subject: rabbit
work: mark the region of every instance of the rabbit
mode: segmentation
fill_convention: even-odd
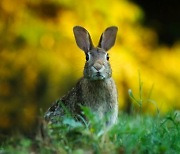
[[[106,125],[110,126],[116,123],[118,114],[118,102],[117,91],[115,83],[112,77],[112,72],[111,67],[109,61],[109,56],[107,52],[115,43],[118,28],[114,26],[108,27],[102,34],[98,46],[94,48],[90,35],[86,29],[80,26],[75,26],[73,29],[74,34],[77,46],[85,52],[86,60],[83,73],[83,77],[77,82],[76,86],[69,91],[66,95],[52,105],[45,114],[45,120],[52,122],[55,122],[57,117],[61,117],[65,114],[64,107],[68,109],[74,116],[81,115],[82,113],[81,105],[89,107],[101,120],[104,117],[108,114],[110,115]]]

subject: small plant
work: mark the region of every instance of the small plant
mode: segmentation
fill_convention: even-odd
[[[143,83],[141,79],[141,75],[139,71],[139,98],[136,98],[133,93],[131,89],[128,90],[128,93],[133,102],[135,102],[138,106],[141,113],[143,106],[144,103],[152,103],[156,108],[157,114],[159,114],[159,110],[156,102],[153,100],[151,98],[152,91],[154,87],[154,83],[152,86],[149,93],[148,94],[147,98],[143,98]]]
[[[143,90],[142,92],[143,86],[143,82],[141,81],[141,77],[139,72],[139,98],[138,99],[134,97],[132,90],[130,88],[128,91],[130,97],[136,104],[137,102],[138,107],[139,105],[140,111],[142,109],[142,105],[143,101],[142,96]]]

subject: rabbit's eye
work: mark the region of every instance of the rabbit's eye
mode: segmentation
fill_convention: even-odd
[[[106,59],[109,60],[109,55],[107,53]]]
[[[90,60],[89,59],[89,55],[87,53],[86,55],[86,61]]]

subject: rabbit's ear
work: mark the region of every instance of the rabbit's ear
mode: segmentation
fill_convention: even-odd
[[[75,26],[73,29],[74,34],[75,38],[77,44],[80,49],[84,50],[85,54],[86,53],[91,49],[93,48],[93,46],[91,38],[88,32],[85,28],[79,26]]]
[[[116,26],[110,26],[112,27],[108,27],[104,32],[105,33],[102,33],[99,43],[98,47],[102,48],[107,51],[114,45],[116,38],[116,36],[118,29]]]

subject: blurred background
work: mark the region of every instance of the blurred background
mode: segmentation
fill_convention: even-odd
[[[86,28],[90,33],[94,43],[97,45],[101,34],[108,26],[115,25],[119,27],[118,35],[115,46],[109,51],[113,74],[118,89],[120,106],[120,111],[130,112],[131,105],[131,101],[128,95],[128,89],[132,90],[135,97],[139,99],[139,73],[143,84],[143,112],[152,114],[156,112],[156,105],[162,114],[173,109],[177,110],[180,109],[179,95],[180,79],[180,21],[178,17],[180,13],[178,2],[174,0],[145,1],[141,0],[66,0],[1,0],[0,3],[0,126],[1,130],[6,131],[13,129],[29,130],[36,120],[37,115],[44,113],[51,104],[57,99],[64,95],[77,81],[82,76],[83,68],[85,62],[84,53],[76,45],[72,30],[73,26],[80,25]]]

